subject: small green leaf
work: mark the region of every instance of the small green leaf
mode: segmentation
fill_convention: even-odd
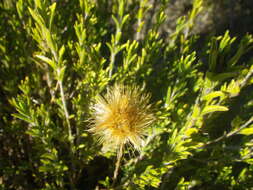
[[[198,118],[200,114],[200,107],[197,105],[195,106],[194,107],[192,115],[192,118]]]
[[[52,37],[52,35],[50,31],[44,26],[42,28],[43,32],[43,36],[45,40],[46,39],[47,46],[49,47],[52,53],[55,57],[55,58],[57,61],[56,56],[56,45]]]
[[[205,100],[209,102],[215,98],[220,97],[224,97],[225,95],[223,92],[219,91],[216,91],[212,92],[202,97],[202,100]]]
[[[247,135],[253,135],[253,127],[249,127],[251,128],[246,128],[241,130],[240,133],[240,134]]]
[[[118,43],[120,41],[122,34],[123,33],[119,31],[119,33],[118,31],[115,37],[116,43]]]
[[[205,107],[203,111],[202,112],[202,116],[207,114],[210,113],[218,111],[227,111],[230,109],[226,108],[228,107],[215,105],[211,105],[206,107]]]
[[[194,128],[190,128],[186,130],[185,133],[187,136],[191,136],[193,133],[197,133],[198,131],[198,129]]]
[[[34,20],[38,23],[40,27],[43,27],[45,24],[43,18],[30,8],[28,8],[28,9]]]
[[[211,42],[211,51],[209,57],[209,67],[210,71],[214,71],[216,67],[217,62],[218,52],[217,42],[216,38],[213,38]]]
[[[42,9],[42,5],[41,0],[35,0],[34,3],[35,1],[36,8]]]
[[[55,13],[56,3],[54,3],[49,7],[50,11],[50,16],[49,29],[51,30],[54,17]]]
[[[31,118],[27,116],[22,114],[15,113],[13,114],[12,115],[12,116],[27,122],[29,123],[33,123],[31,119],[29,119]]]
[[[59,58],[58,63],[60,66],[63,60],[63,56],[65,51],[65,46],[64,45],[60,48],[59,53]]]
[[[130,16],[129,14],[128,14],[124,16],[122,20],[122,25],[124,25],[126,21],[127,21]]]
[[[19,16],[22,20],[24,9],[24,5],[23,0],[18,0],[17,4],[16,2],[16,8]]]
[[[207,75],[210,80],[214,81],[218,81],[220,82],[226,80],[226,79],[234,77],[238,75],[238,73],[236,72],[226,72],[228,73],[215,74],[211,72],[207,72]]]
[[[69,170],[68,169],[68,168],[65,164],[63,167],[62,165],[62,170],[65,171]]]
[[[58,71],[57,74],[57,78],[59,81],[63,81],[64,76],[66,68],[65,66],[57,70]]]
[[[114,49],[110,43],[106,42],[106,44],[110,50],[110,52],[113,52],[113,48]]]
[[[77,149],[81,149],[85,147],[85,145],[84,144],[80,144],[77,148]]]
[[[41,131],[37,128],[32,128],[34,129],[27,130],[25,133],[33,137],[39,137],[40,139],[41,135]]]
[[[55,160],[56,158],[56,156],[54,154],[50,153],[45,153],[40,157],[42,158],[51,160]]]
[[[112,14],[112,18],[116,25],[116,28],[119,29],[121,28],[121,26],[119,22],[115,16],[113,15]]]
[[[40,166],[39,168],[39,172],[46,172],[50,170],[50,168],[46,166]]]
[[[55,62],[47,57],[42,55],[36,55],[36,57],[47,63],[55,70],[56,70],[57,66]]]
[[[238,82],[234,80],[232,80],[228,86],[226,90],[226,92],[230,93],[231,98],[232,97],[236,96],[240,93],[240,89],[241,90]]]

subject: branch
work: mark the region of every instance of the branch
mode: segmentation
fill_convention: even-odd
[[[251,117],[247,122],[237,129],[228,133],[229,134],[224,134],[224,135],[212,141],[207,142],[206,144],[201,147],[202,148],[209,145],[223,140],[237,134],[243,129],[249,126],[253,121],[253,117]]]
[[[68,131],[69,137],[71,140],[72,142],[72,136],[71,127],[69,119],[69,115],[66,104],[65,95],[63,87],[63,85],[62,81],[58,81],[60,90],[61,99],[63,106],[65,116],[68,128]]]
[[[250,78],[253,74],[253,68],[246,76],[240,84],[240,87],[244,87],[250,79]]]

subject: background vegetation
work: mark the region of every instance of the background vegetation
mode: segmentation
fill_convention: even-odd
[[[6,190],[55,189],[144,189],[253,189],[253,116],[253,75],[252,1],[219,0],[209,1],[197,0],[191,1],[159,0],[63,0],[59,1],[47,0],[2,0],[0,4],[0,160],[0,189]],[[115,83],[140,86],[146,92],[151,94],[154,113],[157,119],[150,130],[141,153],[126,148],[116,184],[112,188],[112,178],[116,156],[116,152],[104,152],[97,139],[88,132],[88,120],[92,113],[90,108],[98,94],[104,94],[107,88]]]

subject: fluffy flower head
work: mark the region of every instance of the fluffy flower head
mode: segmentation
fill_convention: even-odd
[[[118,148],[123,145],[129,143],[134,146],[135,149],[140,150],[142,143],[144,137],[145,137],[147,128],[149,127],[154,120],[154,117],[150,109],[150,105],[148,104],[150,97],[148,94],[142,94],[140,90],[136,87],[132,87],[120,85],[116,85],[108,90],[107,94],[103,97],[99,96],[96,103],[92,108],[93,112],[92,124],[90,130],[93,133],[98,136],[99,142],[103,144],[107,147],[114,148]]]

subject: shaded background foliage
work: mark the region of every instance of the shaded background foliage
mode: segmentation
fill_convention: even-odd
[[[141,153],[126,149],[116,189],[251,189],[253,185],[252,146],[253,129],[252,124],[252,92],[252,29],[253,3],[249,0],[229,0],[218,1],[154,0],[132,1],[115,0],[111,1],[103,0],[92,1],[84,0],[77,1],[71,0],[58,1],[36,0],[2,0],[0,4],[0,130],[0,189],[79,189],[112,188],[111,179],[114,169],[115,153],[103,151],[94,138],[87,132],[88,120],[91,114],[90,106],[94,101],[97,94],[104,93],[107,87],[116,82],[127,84],[138,84],[151,94],[157,121],[148,134],[146,145]]]

